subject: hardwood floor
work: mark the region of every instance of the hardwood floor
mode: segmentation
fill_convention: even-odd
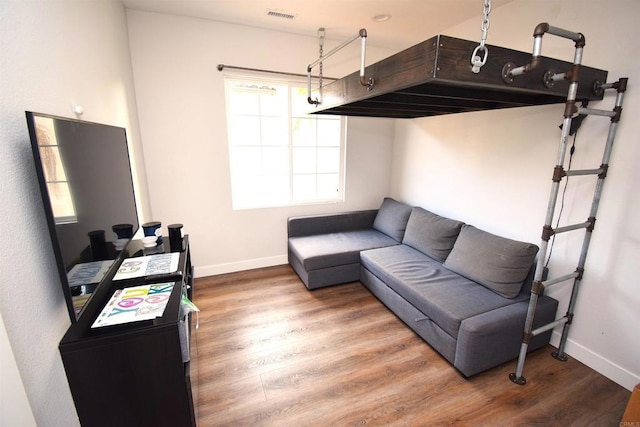
[[[196,335],[198,356],[198,426],[306,426],[387,425],[410,426],[451,425],[541,425],[618,426],[631,392],[571,358],[563,364],[550,356],[551,346],[529,354],[524,373],[529,383],[524,386],[515,385],[507,377],[515,368],[515,361],[466,379],[434,350],[407,327],[358,282],[308,292],[291,268],[287,265],[238,273],[195,279],[194,301],[201,311]]]

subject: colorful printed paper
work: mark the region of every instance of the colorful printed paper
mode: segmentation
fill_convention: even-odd
[[[93,324],[92,328],[114,325],[144,320],[149,320],[162,316],[168,302],[175,283],[163,283],[161,284],[154,284],[137,286],[116,290],[111,298]]]
[[[139,257],[125,259],[120,266],[113,280],[122,280],[162,274],[167,274],[176,272],[178,267],[180,253],[174,252],[173,253],[157,254]]]

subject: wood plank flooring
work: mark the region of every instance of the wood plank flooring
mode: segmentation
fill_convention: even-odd
[[[194,301],[200,309],[199,328],[195,335],[197,343],[197,410],[199,426],[355,426],[368,425],[413,426],[449,425],[496,426],[532,425],[549,426],[618,426],[631,393],[570,357],[564,364],[550,357],[551,346],[532,353],[527,359],[524,373],[529,383],[524,386],[515,385],[507,377],[515,368],[515,361],[467,379],[407,327],[358,282],[308,292],[291,268],[287,265],[196,279]]]

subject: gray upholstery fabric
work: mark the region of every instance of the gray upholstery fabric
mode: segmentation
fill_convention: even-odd
[[[517,296],[538,252],[538,247],[534,244],[516,241],[491,234],[469,225],[464,225],[454,245],[453,249],[445,261],[444,266],[453,271],[478,283],[507,298],[513,298]]]
[[[516,358],[519,353],[528,305],[528,301],[521,301],[499,309],[480,314],[464,320],[458,334],[454,366],[466,376],[470,376]],[[558,304],[556,300],[546,296],[542,296],[538,299],[533,327],[536,328],[554,321]],[[529,352],[542,347],[550,341],[552,329],[532,338],[528,346]]]
[[[293,217],[289,218],[287,225],[288,239],[288,260],[307,288],[312,289],[355,281],[359,280],[359,250],[374,248],[389,245],[398,245],[397,241],[383,233],[371,228],[379,210],[365,210],[331,214]]]
[[[451,363],[454,364],[456,349],[456,340],[444,331],[434,322],[390,288],[386,284],[365,268],[361,266],[360,280],[367,289],[372,293],[389,309],[399,318],[445,358]]]
[[[377,214],[373,224],[373,228],[393,238],[398,242],[402,242],[407,224],[412,208],[391,198],[385,198]]]
[[[458,331],[463,320],[476,315],[512,304],[516,301],[525,300],[529,297],[523,294],[516,300],[504,298],[484,287],[443,267],[443,265],[406,245],[400,245],[391,247],[369,250],[361,252],[361,264],[384,282],[392,289],[432,320],[441,328],[454,338],[458,337]]]
[[[298,237],[358,230],[371,229],[378,210],[368,210],[364,211],[356,211],[340,213],[319,215],[290,217],[287,222],[287,233],[288,237]]]
[[[336,285],[344,283],[354,282],[359,280],[360,268],[360,263],[342,265],[307,271],[297,259],[289,253],[289,262],[304,284],[309,290]]]
[[[410,246],[438,261],[444,262],[451,251],[464,223],[459,221],[443,217],[428,211],[419,207],[414,207],[410,215],[402,243]]]
[[[512,304],[465,319],[460,328],[457,340],[445,332],[427,315],[416,308],[363,266],[361,266],[360,280],[374,295],[432,347],[451,363],[464,375],[468,377],[514,359],[518,356],[528,304],[524,301],[518,302],[511,300]],[[537,307],[534,328],[554,320],[558,302],[550,297],[542,296]],[[527,350],[532,351],[546,345],[549,341],[552,330],[532,338]]]
[[[395,240],[376,230],[368,229],[335,233],[321,234],[313,236],[295,237],[289,238],[289,249],[301,262],[305,269],[312,270],[347,264],[359,263],[359,254],[362,250],[398,244]]]

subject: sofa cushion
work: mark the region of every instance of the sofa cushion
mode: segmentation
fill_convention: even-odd
[[[362,250],[398,244],[397,242],[385,234],[375,230],[361,230],[322,234],[313,236],[291,237],[288,241],[289,250],[300,262],[306,270],[314,270],[348,264],[359,263],[359,252]]]
[[[373,224],[373,228],[393,238],[398,242],[402,242],[408,220],[411,213],[411,207],[403,203],[397,201],[391,198],[384,198],[383,202],[377,214]]]
[[[406,244],[416,249],[438,261],[444,262],[451,251],[464,223],[459,221],[443,217],[428,211],[419,207],[414,207],[411,212],[402,243]]]
[[[450,335],[456,339],[462,321],[473,316],[512,304],[517,301],[527,300],[528,295],[522,295],[514,299],[507,299],[484,287],[446,268],[440,263],[426,256],[420,252],[406,245],[395,246],[364,251],[360,254],[362,266],[376,276]]]
[[[451,251],[444,264],[449,269],[482,285],[507,298],[514,298],[519,294],[523,283],[533,263],[538,250],[536,245],[529,243],[517,241],[494,235],[469,225],[464,225]]]
[[[292,237],[311,236],[321,234],[334,233],[358,230],[371,229],[378,210],[374,210],[355,211],[302,216],[297,216],[288,218],[287,223],[287,236]]]

